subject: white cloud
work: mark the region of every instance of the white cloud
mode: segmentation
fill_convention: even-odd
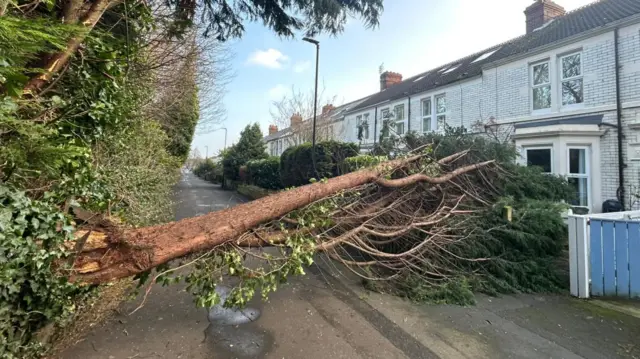
[[[298,61],[293,67],[293,71],[296,73],[301,73],[305,71],[310,68],[311,64],[311,62],[309,61]]]
[[[268,94],[270,98],[274,100],[282,98],[288,91],[288,87],[282,84],[279,84],[274,87],[268,90]]]
[[[288,61],[288,57],[275,49],[271,48],[267,50],[257,50],[250,55],[247,61],[248,64],[263,66],[269,68],[274,69],[278,69],[282,68],[284,64]]]

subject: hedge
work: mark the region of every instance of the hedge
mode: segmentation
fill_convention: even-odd
[[[274,156],[266,159],[258,160],[254,160],[247,162],[247,178],[249,183],[265,189],[277,190],[283,188],[280,176],[280,157]]]
[[[316,144],[316,163],[314,168],[312,153],[312,145],[308,143],[289,148],[283,152],[280,162],[280,176],[283,186],[287,187],[304,185],[309,183],[312,178],[318,179],[335,177],[348,171],[344,159],[359,155],[358,145],[353,143],[344,143],[333,141],[320,142]]]
[[[215,163],[209,159],[208,159],[196,166],[196,168],[192,171],[195,175],[207,181],[215,183],[222,183],[222,176],[223,172],[221,164]]]

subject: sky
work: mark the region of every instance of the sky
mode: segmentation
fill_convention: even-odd
[[[320,44],[319,78],[326,95],[337,99],[337,105],[359,99],[379,91],[379,68],[400,73],[407,78],[521,35],[526,32],[524,10],[533,0],[385,0],[379,27],[367,30],[359,19],[349,19],[344,32],[336,37],[321,35],[316,37]],[[272,121],[270,113],[273,103],[291,92],[291,87],[307,92],[314,88],[315,46],[301,40],[302,36],[291,39],[278,37],[260,23],[247,24],[245,36],[228,44],[234,54],[232,61],[234,79],[227,85],[224,106],[227,112],[226,119],[219,127],[226,127],[228,132],[227,147],[237,141],[241,131],[246,125],[257,122],[265,135]],[[197,148],[202,156],[213,156],[224,147],[224,130],[209,132],[197,131],[191,148]],[[554,0],[568,11],[588,4],[594,0]]]

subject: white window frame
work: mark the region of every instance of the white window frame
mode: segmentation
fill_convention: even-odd
[[[444,118],[443,124],[446,125],[448,116],[448,108],[447,104],[446,93],[442,93],[444,94],[439,94],[434,96],[433,107],[435,122],[435,131],[444,131],[445,127],[446,126],[441,126],[439,122],[439,118],[442,117]],[[445,108],[445,112],[438,112],[438,106],[437,102],[439,98],[445,99],[444,100]]]
[[[405,117],[405,105],[403,104],[399,104],[394,106],[394,112],[395,118],[393,119],[397,122],[400,121],[404,121]],[[402,108],[402,117],[400,118],[398,118],[398,109]]]
[[[530,104],[530,110],[534,113],[542,113],[549,112],[552,110],[554,103],[554,91],[552,75],[553,73],[552,68],[552,64],[549,58],[544,60],[539,61],[529,64],[530,88],[529,94]],[[548,108],[535,109],[534,91],[538,88],[546,87],[549,86],[550,96],[550,103]],[[548,75],[549,79],[547,83],[539,84],[535,84],[534,68],[537,66],[547,64],[548,70]]]
[[[558,99],[559,103],[562,108],[584,107],[584,70],[583,59],[584,59],[582,51],[575,51],[570,53],[560,56],[558,60],[558,67],[559,77]],[[563,93],[563,82],[574,81],[575,80],[582,80],[582,102],[574,104],[564,104]],[[563,59],[569,57],[579,55],[580,57],[580,75],[567,78],[564,78],[563,65]]]
[[[568,178],[587,178],[587,202],[586,206],[576,205],[571,205],[574,207],[591,208],[592,204],[591,191],[592,193],[591,176],[591,157],[590,146],[578,145],[573,145],[567,144],[566,149],[566,172],[565,176]],[[575,174],[570,172],[570,150],[572,149],[585,150],[585,174]]]
[[[366,127],[365,125],[363,131],[363,136],[364,140],[368,140],[369,138],[369,128],[370,124],[369,123],[369,113],[367,113],[363,115],[363,120],[362,118],[363,123],[366,123]]]
[[[522,149],[523,153],[524,163],[525,166],[529,166],[528,157],[528,150],[544,150],[549,149],[550,151],[550,172],[544,172],[542,173],[552,174],[556,173],[555,170],[554,150],[554,146],[552,145],[535,145],[533,146],[523,146]]]
[[[434,132],[434,119],[433,121],[434,115],[433,96],[429,96],[420,99],[420,107],[421,111],[420,114],[422,130],[423,133]],[[424,102],[429,100],[430,112],[427,116],[424,113]],[[425,129],[424,123],[427,119],[429,123],[429,129]]]

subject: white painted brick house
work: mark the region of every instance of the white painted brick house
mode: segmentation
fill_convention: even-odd
[[[389,72],[382,73],[380,91],[352,105],[335,125],[343,126],[341,140],[358,142],[358,125],[366,121],[369,128],[362,141],[363,148],[372,147],[378,139],[383,117],[390,115],[395,133],[402,135],[408,131],[425,132],[442,130],[444,122],[450,126],[463,126],[473,131],[504,131],[519,148],[522,164],[539,165],[549,172],[567,176],[579,197],[575,205],[585,207],[594,212],[602,211],[602,201],[619,198],[626,208],[640,208],[632,194],[640,191],[640,0],[602,0],[568,13],[559,5],[550,0],[536,0],[525,12],[527,19],[526,34],[478,53],[404,80],[400,74]]]

